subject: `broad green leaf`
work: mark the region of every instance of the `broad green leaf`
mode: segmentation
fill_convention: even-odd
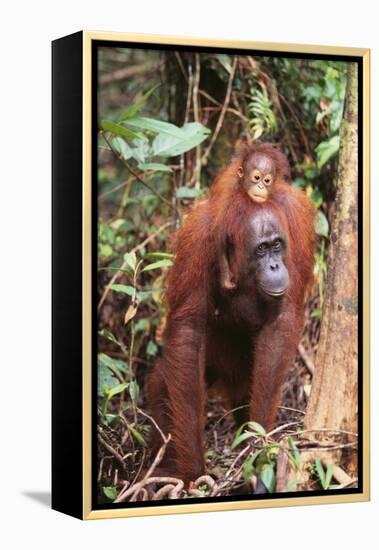
[[[103,487],[103,491],[105,496],[112,501],[113,501],[116,499],[117,495],[117,491],[115,487]]]
[[[116,136],[118,137],[113,138],[112,140],[112,144],[116,152],[122,156],[125,160],[127,160],[133,156],[133,151],[122,137]]]
[[[250,479],[254,472],[254,463],[258,456],[262,453],[263,449],[258,449],[246,460],[243,466],[243,476],[246,481]]]
[[[297,469],[300,467],[301,462],[301,458],[300,453],[298,449],[291,436],[289,436],[287,440],[290,451],[289,455],[294,464]]]
[[[127,372],[127,368],[128,366],[126,362],[119,359],[115,359],[101,352],[98,356],[98,361],[112,370],[118,373],[119,372],[123,372],[123,373]]]
[[[116,395],[117,395],[121,393],[128,387],[129,383],[123,383],[117,385],[112,388],[106,393],[106,397],[109,401],[111,399]]]
[[[319,189],[315,188],[314,188],[311,193],[310,197],[314,204],[316,208],[319,208],[321,205],[323,201],[323,197]]]
[[[110,289],[116,291],[116,292],[120,292],[132,297],[135,295],[136,290],[132,286],[120,284],[112,284],[110,287]]]
[[[114,122],[109,120],[102,120],[101,123],[101,127],[104,131],[108,131],[119,136],[122,136],[132,138],[141,138],[141,135]]]
[[[113,251],[112,247],[108,244],[99,243],[99,253],[100,257],[109,257],[113,255]]]
[[[102,330],[98,332],[98,335],[103,337],[112,342],[118,345],[120,345],[120,343],[117,339],[113,334],[112,332],[106,329],[102,329]]]
[[[317,165],[320,170],[338,151],[340,144],[340,139],[338,135],[336,135],[329,140],[322,142],[316,147],[317,159]]]
[[[117,385],[119,381],[111,370],[104,364],[99,361],[97,371],[97,392],[98,396],[104,396],[104,388],[111,388]]]
[[[330,486],[330,484],[332,477],[334,469],[334,464],[333,462],[328,464],[326,473],[325,478],[325,487],[327,490]]]
[[[297,485],[301,483],[301,480],[292,480],[286,484],[285,491],[288,492],[292,492],[292,491]]]
[[[134,380],[129,383],[129,393],[133,401],[138,401],[139,393],[139,387],[138,383]]]
[[[172,172],[172,170],[169,166],[159,163],[141,163],[137,166],[140,170],[145,171],[149,170],[163,172]]]
[[[229,74],[231,73],[232,66],[231,63],[230,56],[225,54],[216,54],[216,57],[220,63]]]
[[[262,437],[264,437],[266,436],[266,432],[262,426],[258,423],[253,421],[249,421],[247,424],[248,428],[252,430]]]
[[[179,130],[179,134],[172,135],[165,133],[161,133],[157,135],[152,144],[153,155],[167,157],[177,156],[182,154],[202,143],[208,136],[209,130],[199,123],[189,123],[180,129]]]
[[[135,102],[123,113],[121,115],[119,119],[120,122],[127,120],[134,116],[142,107],[151,94],[156,90],[159,85],[160,84],[157,84],[147,92],[139,99]]]
[[[132,435],[136,440],[139,443],[144,447],[147,447],[147,444],[145,440],[139,431],[130,425],[128,425],[128,429]]]
[[[158,261],[148,265],[144,267],[141,271],[142,272],[158,269],[162,268],[163,267],[171,267],[173,264],[172,260],[164,259],[159,261]]]
[[[151,356],[155,356],[158,350],[158,346],[153,341],[149,341],[146,351],[147,355]]]
[[[177,189],[176,193],[176,197],[181,199],[196,198],[202,195],[203,191],[200,189],[193,188],[189,188],[184,186],[182,186]]]
[[[174,259],[175,257],[175,255],[171,253],[161,252],[149,252],[151,253],[147,253],[144,255],[144,259]]]
[[[271,493],[274,491],[275,487],[275,477],[274,468],[272,464],[264,464],[260,473],[260,476],[261,480],[269,492]]]
[[[315,463],[315,465],[316,471],[322,486],[325,490],[326,487],[324,486],[325,484],[325,473],[323,467],[319,458],[316,458]]]
[[[320,210],[318,210],[317,213],[314,224],[316,234],[323,237],[327,238],[329,234],[329,224],[327,219],[324,213]]]
[[[134,251],[132,251],[132,252],[124,254],[124,260],[130,268],[134,271],[136,267],[137,261],[136,255]]]
[[[252,437],[256,436],[256,434],[252,432],[247,431],[235,437],[235,438],[231,446],[231,448],[232,450],[242,443],[244,441]]]
[[[151,298],[152,296],[153,290],[146,290],[142,291],[138,291],[137,293],[137,297],[140,302]]]
[[[150,321],[151,320],[142,318],[143,319],[139,319],[135,324],[135,333],[137,333],[141,331],[146,332],[149,330],[150,326]]]
[[[173,124],[167,122],[146,117],[137,117],[129,119],[124,123],[133,127],[151,131],[151,132],[159,134],[166,134],[173,137],[182,138],[182,133],[180,128]]]

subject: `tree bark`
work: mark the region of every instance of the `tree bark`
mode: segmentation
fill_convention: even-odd
[[[358,243],[357,226],[358,204],[358,86],[357,63],[350,63],[348,73],[344,115],[340,131],[340,148],[335,215],[331,225],[331,234],[328,258],[328,272],[321,330],[310,399],[304,421],[304,429],[309,430],[308,439],[315,444],[327,444],[331,446],[354,440],[347,436],[335,438],[331,432],[318,430],[322,429],[341,430],[357,433],[358,421],[358,319],[357,311],[358,299]],[[299,469],[291,468],[288,477],[288,483],[297,479],[297,490],[309,490],[309,465],[319,458],[325,469],[331,461],[335,465],[332,478],[341,484],[341,471],[347,480],[352,480],[335,464],[342,459],[341,450],[327,451],[321,447],[317,450],[312,450],[301,453],[301,461]],[[345,448],[346,452],[343,454],[343,465],[354,478],[357,473],[357,454],[354,447]]]
[[[332,223],[329,251],[327,283],[319,345],[316,358],[314,379],[304,425],[306,429],[329,428],[357,432],[358,400],[358,238],[357,230],[358,200],[358,70],[357,63],[349,63],[344,114],[340,132],[340,148],[335,216]]]

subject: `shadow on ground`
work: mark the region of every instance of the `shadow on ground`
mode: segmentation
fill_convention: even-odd
[[[46,491],[25,491],[21,494],[26,497],[46,507],[51,507],[51,493]]]

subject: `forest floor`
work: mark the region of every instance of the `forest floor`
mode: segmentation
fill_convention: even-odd
[[[238,426],[234,425],[233,411],[226,410],[219,398],[211,395],[208,399],[206,413],[206,462],[208,475],[201,477],[191,486],[190,490],[186,490],[181,480],[174,478],[154,479],[154,471],[159,461],[159,457],[152,457],[147,444],[151,421],[145,410],[145,401],[143,387],[140,402],[142,407],[137,410],[130,409],[124,413],[125,421],[116,428],[112,428],[103,424],[98,426],[98,495],[99,503],[132,501],[139,500],[155,500],[167,498],[190,498],[208,496],[226,496],[232,494],[246,494],[259,492],[255,475],[247,480],[244,465],[246,460],[254,450],[253,438],[250,443],[232,448]],[[303,335],[299,345],[295,361],[290,370],[283,389],[281,405],[278,412],[276,432],[282,439],[302,428],[303,420],[311,387],[315,353],[317,348],[320,326],[320,319],[311,315],[318,305],[313,298],[307,305]],[[311,490],[319,487],[319,483],[311,479],[306,489]],[[281,482],[276,479],[276,490]],[[138,428],[137,434],[133,431],[133,427]],[[165,452],[164,443],[160,451]]]

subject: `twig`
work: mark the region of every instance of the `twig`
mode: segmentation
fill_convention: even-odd
[[[166,448],[171,438],[171,434],[168,434],[166,439],[156,455],[154,460],[150,467],[147,471],[144,477],[141,481],[136,483],[130,487],[125,491],[122,490],[114,502],[116,503],[123,502],[131,495],[139,492],[146,484],[148,480],[151,484],[153,481],[149,480],[150,476],[162,460],[166,450]],[[158,477],[154,479],[159,479]]]
[[[213,134],[210,142],[205,152],[202,157],[201,161],[202,165],[206,164],[209,154],[215,143],[222,126],[224,119],[230,100],[232,88],[233,81],[238,60],[238,56],[235,56],[233,60],[228,82],[227,89],[222,109]]]
[[[316,429],[308,429],[295,432],[294,431],[294,435],[302,435],[308,433],[314,433],[321,432],[337,434],[344,435],[349,435],[358,438],[358,434],[353,432],[338,429],[324,428],[318,428]]]
[[[124,261],[118,270],[113,276],[107,285],[100,299],[97,308],[99,312],[104,302],[108,295],[111,286],[115,283],[118,278],[124,271],[127,265],[126,261]],[[143,241],[138,245],[131,250],[131,252],[136,252],[141,250],[150,242],[160,233],[173,224],[173,222],[169,221],[162,225],[157,230],[152,233]]]
[[[155,427],[161,436],[164,443],[167,439],[167,438],[157,423],[154,419],[154,418],[149,415],[145,412],[138,408],[137,407],[137,411],[145,417],[148,418]]]
[[[157,67],[154,63],[144,63],[139,65],[134,65],[119,69],[111,73],[102,75],[99,80],[100,85],[107,85],[113,82],[124,80],[128,78],[137,76],[148,72]]]
[[[138,181],[152,192],[156,196],[163,202],[172,208],[171,202],[164,197],[141,177],[129,164],[122,156],[117,153],[103,130],[100,130],[101,135],[106,142],[109,148],[114,155],[123,163],[126,168]]]
[[[197,52],[195,55],[195,74],[192,94],[193,96],[193,102],[194,118],[195,122],[199,122],[199,99],[198,97],[199,93],[200,71],[200,56]],[[195,178],[195,188],[198,189],[200,188],[201,160],[201,147],[199,144],[196,148]]]
[[[122,457],[110,444],[106,442],[104,438],[98,433],[98,439],[103,446],[116,458],[121,465],[124,470],[125,470],[125,463]]]

